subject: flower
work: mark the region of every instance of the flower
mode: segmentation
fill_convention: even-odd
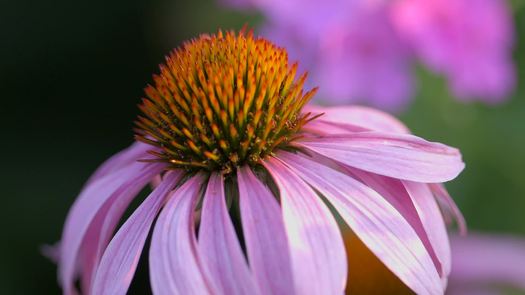
[[[406,107],[412,95],[413,87],[409,49],[399,38],[388,17],[388,11],[384,9],[362,9],[362,12],[351,15],[345,24],[332,28],[325,36],[322,44],[316,78],[319,83],[327,89],[324,97],[330,97],[332,102],[343,103],[348,103],[349,98],[354,98],[353,102],[365,102],[371,105],[380,106],[385,109],[397,111]]]
[[[513,43],[513,27],[511,13],[503,0],[403,0],[395,2],[392,9],[394,22],[401,33],[410,43],[419,58],[432,70],[446,75],[453,92],[457,97],[464,100],[481,99],[489,103],[495,103],[504,100],[510,93],[514,87],[515,77],[511,54]]]
[[[525,270],[523,266],[525,262],[525,239],[507,236],[498,236],[476,233],[465,236],[451,235],[451,242],[453,269],[449,277],[449,285],[445,293],[452,295],[457,294],[502,294],[504,287],[513,288],[517,290],[525,291]],[[344,231],[344,237],[345,245],[348,255],[349,270],[347,293],[352,294],[406,294],[410,291],[397,277],[382,264],[351,231]]]
[[[223,2],[231,7],[257,9],[265,15],[267,20],[263,25],[262,32],[271,39],[289,48],[293,58],[298,59],[311,70],[315,84],[321,86],[321,98],[330,103],[362,103],[393,111],[399,111],[406,107],[414,91],[415,85],[412,70],[413,64],[421,62],[434,72],[445,75],[454,96],[464,101],[481,100],[487,103],[497,103],[506,99],[515,87],[515,71],[512,60],[513,34],[512,16],[504,0],[407,0],[389,1],[375,0],[285,1],[236,0]]]
[[[465,237],[452,236],[452,255],[454,267],[450,277],[450,294],[484,294],[504,294],[499,292],[497,288],[506,287],[514,288],[517,290],[525,291],[525,243],[525,239],[511,236],[494,235],[475,233]]]
[[[398,111],[406,107],[413,93],[414,84],[411,72],[412,62],[409,48],[400,38],[389,18],[389,12],[386,6],[373,6],[357,5],[357,1],[331,1],[327,4],[320,1],[308,1],[309,5],[300,4],[300,10],[295,5],[295,14],[298,19],[267,13],[274,17],[261,29],[264,34],[290,50],[292,57],[300,60],[302,64],[311,69],[315,83],[321,86],[320,98],[333,103],[363,103],[394,111]],[[284,10],[278,4],[276,10]]]
[[[338,224],[327,204],[331,205],[365,245],[403,282],[416,293],[442,294],[450,268],[450,254],[444,220],[436,201],[441,202],[445,212],[457,213],[454,204],[440,183],[454,179],[464,167],[459,150],[411,135],[399,121],[381,112],[361,107],[327,108],[304,106],[316,90],[303,92],[306,74],[296,77],[297,65],[289,65],[286,51],[261,38],[255,38],[250,34],[219,33],[215,35],[205,35],[186,43],[170,55],[154,79],[154,86],[148,85],[136,126],[137,142],[104,163],[89,180],[68,214],[58,252],[59,280],[66,295],[76,293],[75,282],[79,278],[82,294],[125,294],[131,282],[148,235],[152,231],[149,258],[150,281],[154,294],[341,294],[345,289],[347,273],[346,253]],[[131,202],[149,182],[155,187],[117,230],[117,226]]]

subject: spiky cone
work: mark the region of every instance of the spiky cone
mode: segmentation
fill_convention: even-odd
[[[185,43],[166,58],[166,64],[161,66],[160,75],[154,75],[155,86],[149,85],[145,90],[147,96],[139,107],[145,116],[140,116],[136,123],[137,140],[156,146],[160,150],[150,152],[156,157],[150,161],[162,161],[170,164],[171,168],[176,169],[196,170],[205,169],[209,171],[220,170],[227,174],[232,172],[236,166],[254,165],[277,149],[285,147],[296,137],[301,127],[314,118],[308,114],[301,114],[300,110],[314,94],[316,89],[303,93],[303,87],[307,74],[302,75],[296,80],[297,64],[289,66],[286,50],[275,46],[265,39],[254,39],[250,32],[246,37],[242,32],[237,36],[230,32],[224,35],[220,32],[216,35],[209,36],[205,35]]]

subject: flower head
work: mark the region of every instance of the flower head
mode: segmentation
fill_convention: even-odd
[[[409,288],[418,293],[438,294],[443,292],[450,269],[450,252],[445,224],[436,200],[444,204],[445,212],[456,213],[454,204],[440,183],[455,178],[464,167],[458,150],[441,144],[429,142],[409,134],[404,124],[381,112],[361,107],[321,108],[304,105],[313,93],[300,91],[306,76],[295,77],[296,66],[289,66],[285,51],[264,40],[248,34],[219,34],[211,36],[202,36],[174,51],[146,91],[148,97],[140,106],[144,115],[137,120],[137,137],[140,141],[108,160],[92,176],[68,214],[58,252],[59,278],[65,294],[75,294],[75,279],[80,279],[81,292],[88,294],[125,294],[131,282],[148,235],[152,230],[149,260],[151,286],[154,294],[340,294],[345,290],[347,271],[345,248],[339,227],[326,202],[330,203],[365,246]],[[118,229],[118,224],[130,203],[149,182],[155,187]]]
[[[247,164],[253,165],[277,148],[287,145],[297,134],[301,127],[311,119],[309,114],[301,114],[300,110],[313,95],[315,90],[303,93],[303,85],[306,78],[306,73],[296,80],[297,63],[290,67],[286,51],[261,38],[255,39],[250,35],[227,33],[224,37],[220,31],[216,36],[205,35],[186,43],[166,58],[166,65],[161,66],[161,74],[154,77],[155,85],[146,87],[147,97],[140,106],[143,114],[137,121],[137,139],[159,148],[160,152],[152,152],[159,160],[169,163],[174,168],[203,168],[210,171],[219,170],[230,172],[236,166]]]

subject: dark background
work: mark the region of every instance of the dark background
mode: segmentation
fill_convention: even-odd
[[[139,0],[93,1],[0,1],[0,64],[1,188],[0,294],[55,294],[60,292],[56,282],[56,267],[39,253],[40,245],[53,243],[59,239],[66,213],[87,177],[103,160],[132,142],[132,123],[138,112],[136,107],[148,82],[166,53],[183,40],[204,32],[214,32],[217,28],[238,29],[244,24],[255,26],[261,18],[255,15],[244,16],[217,6],[212,0],[198,1]],[[421,88],[415,102],[401,117],[416,134],[432,140],[445,142],[462,150],[467,167],[464,173],[448,186],[466,217],[471,229],[525,235],[525,90],[522,83],[508,103],[496,107],[458,103],[449,96],[443,79],[417,68]],[[515,57],[519,72],[519,82],[523,81],[525,66],[525,43],[519,38]],[[518,37],[525,34],[525,7],[516,1],[514,7]],[[148,282],[143,280],[134,290],[139,290]]]

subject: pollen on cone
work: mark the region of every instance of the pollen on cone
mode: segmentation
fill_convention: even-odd
[[[262,38],[256,38],[250,33],[241,32],[237,34],[231,31],[224,34],[220,31],[215,35],[204,35],[185,43],[181,47],[174,50],[166,59],[165,64],[160,66],[160,74],[153,77],[154,85],[148,85],[145,90],[146,96],[139,107],[143,114],[137,118],[135,131],[137,139],[157,147],[158,151],[151,153],[156,157],[147,161],[161,161],[170,163],[172,168],[219,170],[228,173],[236,166],[244,164],[256,164],[276,148],[288,144],[303,125],[313,118],[308,114],[301,114],[300,111],[317,90],[303,91],[306,73],[296,78],[297,64],[289,65],[287,52]]]

